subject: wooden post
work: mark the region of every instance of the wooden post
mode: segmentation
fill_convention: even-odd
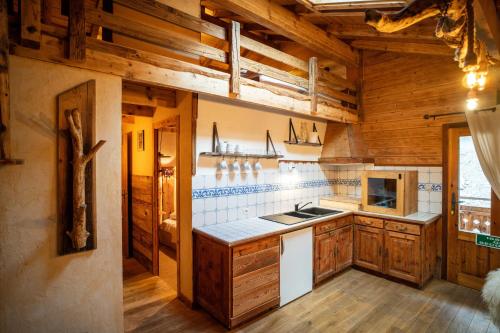
[[[40,49],[41,35],[41,17],[42,11],[41,0],[21,0],[20,3],[20,44],[24,46],[36,49]]]
[[[356,99],[356,103],[358,115],[361,119],[362,113],[362,96],[361,91],[362,93],[363,71],[363,50],[359,50],[359,66],[347,66],[346,71],[346,78],[355,84],[356,90],[355,92],[349,88],[345,89],[347,94],[352,95],[355,93]]]
[[[317,57],[311,57],[309,60],[309,94],[311,101],[311,113],[316,113],[317,111],[317,94],[318,72],[318,61]]]
[[[86,42],[85,19],[85,0],[73,0],[69,2],[69,23],[68,27],[69,33],[69,46],[68,55],[70,60],[79,61],[84,61],[85,59]]]
[[[232,20],[230,28],[228,31],[228,39],[230,44],[229,55],[230,75],[231,73],[230,84],[230,94],[234,97],[239,95],[240,91],[240,23]]]
[[[8,25],[8,15],[7,0],[0,0],[0,81],[0,161],[10,159],[10,102],[9,97],[10,93],[9,88],[9,78],[8,74],[9,66],[9,48]]]

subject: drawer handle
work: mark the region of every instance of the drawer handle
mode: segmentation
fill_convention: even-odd
[[[405,226],[398,226],[398,230],[401,231],[407,231],[407,227]]]

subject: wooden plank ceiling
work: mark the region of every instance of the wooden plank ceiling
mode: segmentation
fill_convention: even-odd
[[[304,19],[325,31],[329,36],[358,49],[386,50],[396,52],[452,56],[453,52],[433,35],[437,20],[432,19],[426,20],[398,33],[381,33],[364,23],[364,11],[368,8],[374,8],[386,11],[396,11],[405,6],[407,0],[378,0],[357,4],[352,2],[336,3],[324,0],[273,0],[269,2],[282,6],[292,12],[300,19]],[[227,4],[231,1],[219,0],[201,0],[203,18],[228,22],[233,19],[242,23],[242,32],[261,41],[287,52],[293,51],[297,56],[306,59],[311,56],[319,57],[321,67],[328,67],[334,71],[342,71],[332,59],[319,52],[305,48],[303,43],[297,43],[290,34],[281,33],[276,29],[271,29],[258,22],[254,15],[245,13]],[[496,0],[496,5],[499,5],[500,0]]]

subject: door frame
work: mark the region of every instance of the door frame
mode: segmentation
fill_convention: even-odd
[[[442,217],[443,221],[442,244],[442,265],[443,279],[449,280],[448,261],[449,250],[448,247],[449,226],[448,213],[450,206],[448,198],[449,194],[448,188],[451,180],[449,178],[450,169],[449,152],[449,130],[456,128],[468,128],[468,125],[465,121],[460,123],[454,123],[443,125],[443,201],[443,212]],[[491,235],[500,236],[500,200],[496,196],[492,190],[491,199]],[[489,269],[491,270],[500,267],[500,250],[488,249],[489,253]]]
[[[449,165],[450,165],[448,153],[449,147],[449,130],[453,128],[459,128],[468,127],[467,122],[460,122],[458,123],[452,123],[443,125],[442,142],[442,149],[443,169],[442,173],[443,177],[442,202],[442,235],[441,244],[442,260],[441,265],[442,279],[448,280],[448,207],[448,196],[449,174]]]
[[[158,189],[159,165],[160,160],[158,152],[159,144],[159,130],[164,127],[165,122],[175,122],[176,146],[176,167],[175,178],[176,184],[175,188],[176,226],[177,241],[176,244],[176,273],[177,277],[176,286],[177,296],[179,297],[181,291],[180,288],[180,232],[180,190],[181,190],[180,177],[180,115],[175,115],[153,124],[154,147],[153,180],[153,207],[154,211],[153,218],[153,258],[152,263],[154,275],[159,275],[159,223],[158,219],[159,215]]]

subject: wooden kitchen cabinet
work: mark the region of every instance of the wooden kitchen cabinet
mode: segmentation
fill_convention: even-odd
[[[318,236],[315,236],[315,240],[314,244],[315,248],[314,269],[314,282],[317,283],[327,278],[333,274],[335,269],[335,257],[334,253],[335,249],[335,238],[329,232]]]
[[[352,265],[353,259],[353,226],[349,225],[335,231],[335,243],[336,247],[335,266],[335,272],[338,272]]]
[[[354,265],[375,271],[423,286],[425,282],[433,276],[437,259],[437,248],[436,241],[437,223],[424,225],[356,216],[355,220],[354,241]]]
[[[385,273],[391,276],[412,282],[419,283],[420,281],[419,267],[421,267],[421,241],[419,236],[385,230]]]
[[[352,265],[353,241],[353,236],[352,217],[345,217],[339,219],[320,224],[315,227],[315,232],[314,251],[315,255],[314,260],[314,283],[316,284],[326,279],[336,273]]]
[[[384,233],[383,229],[361,225],[355,225],[354,238],[354,264],[374,271],[381,272],[383,271],[383,263],[384,259],[383,255]]]
[[[279,284],[280,270],[279,236],[274,236],[232,247],[195,233],[194,241],[195,253],[196,253],[194,265],[195,271],[195,302],[200,305],[213,316],[230,328],[254,317],[261,313],[279,305]]]

